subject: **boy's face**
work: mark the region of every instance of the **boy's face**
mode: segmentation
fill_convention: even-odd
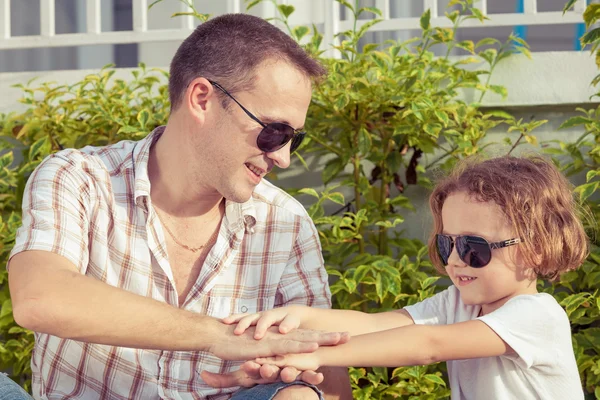
[[[481,305],[484,314],[490,313],[501,306],[511,298],[521,294],[527,294],[536,293],[536,280],[529,270],[521,264],[518,250],[519,245],[491,250],[492,257],[490,263],[480,268],[473,268],[460,259],[455,246],[448,259],[446,270],[451,280],[459,290],[464,303],[470,305]],[[452,235],[473,235],[483,237],[489,242],[498,242],[514,238],[516,234],[509,225],[499,206],[492,202],[485,203],[477,201],[471,198],[464,192],[457,192],[448,196],[443,205],[442,214],[443,234]]]

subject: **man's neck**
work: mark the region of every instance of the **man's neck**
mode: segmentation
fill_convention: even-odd
[[[211,214],[218,211],[223,198],[218,192],[207,187],[203,187],[201,182],[194,182],[194,186],[190,185],[191,179],[186,166],[187,162],[188,149],[182,146],[183,138],[176,137],[175,133],[167,126],[164,132],[153,145],[150,150],[148,165],[148,175],[151,185],[151,197],[153,205],[174,216],[183,217],[190,217]]]

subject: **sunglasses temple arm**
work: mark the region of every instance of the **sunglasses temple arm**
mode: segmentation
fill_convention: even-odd
[[[236,98],[232,95],[218,83],[209,80],[209,81],[212,85],[216,87],[235,102],[250,118],[259,124],[264,128],[267,126],[256,117],[239,102],[238,102]]]

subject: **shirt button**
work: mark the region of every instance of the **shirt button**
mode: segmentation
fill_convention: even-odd
[[[248,307],[246,306],[242,306],[241,308],[241,312],[244,313],[246,313],[248,311]]]

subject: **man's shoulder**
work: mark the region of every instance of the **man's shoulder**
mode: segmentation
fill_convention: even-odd
[[[108,175],[120,174],[131,162],[131,156],[137,142],[129,141],[122,141],[115,144],[106,146],[89,146],[79,149],[75,149],[71,148],[62,150],[52,154],[45,159],[40,166],[45,172],[49,172],[61,170],[68,170],[74,173],[79,173],[83,176]]]
[[[304,206],[296,199],[282,189],[263,179],[260,184],[256,187],[253,193],[253,200],[257,206],[263,205],[267,208],[275,207],[279,211],[303,218],[309,218],[308,214]]]

